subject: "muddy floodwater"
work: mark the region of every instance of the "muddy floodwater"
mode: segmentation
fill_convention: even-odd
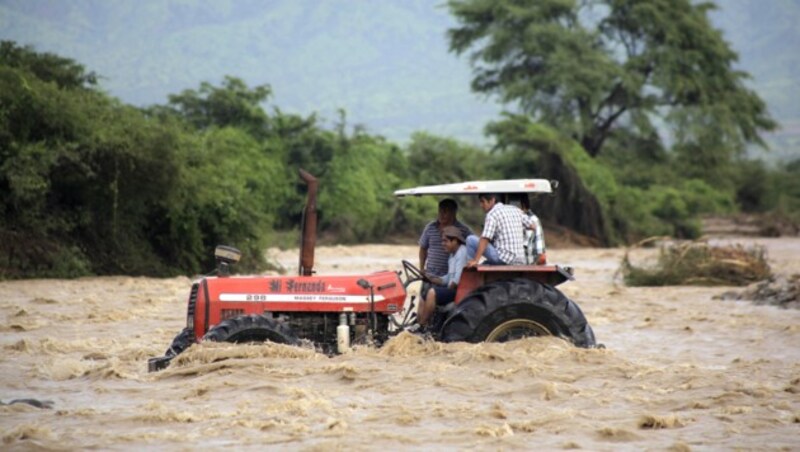
[[[0,282],[0,400],[35,399],[53,403],[42,408],[23,403],[0,406],[2,450],[48,450],[105,449],[120,450],[213,448],[305,450],[371,450],[558,449],[619,450],[800,449],[800,310],[712,299],[732,287],[626,288],[615,275],[624,249],[550,249],[549,261],[574,266],[577,279],[560,287],[581,306],[605,349],[579,350],[556,338],[534,338],[502,344],[446,344],[427,342],[404,332],[379,349],[367,348],[331,358],[308,349],[274,345],[201,344],[180,355],[166,371],[147,374],[146,359],[161,354],[185,322],[185,305],[192,280],[120,277]],[[414,246],[319,247],[316,256],[318,274],[354,274],[383,269],[401,269],[400,259],[417,260]],[[800,238],[742,240],[765,245],[773,268],[781,274],[800,273]],[[289,269],[296,269],[297,251],[269,252]],[[657,250],[638,250],[635,260],[655,257]]]

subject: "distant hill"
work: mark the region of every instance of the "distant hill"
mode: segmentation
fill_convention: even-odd
[[[219,83],[226,74],[243,78],[251,85],[270,84],[275,92],[273,103],[284,110],[306,114],[316,111],[331,122],[337,120],[340,107],[348,113],[348,122],[365,124],[369,130],[395,140],[405,140],[413,131],[423,129],[469,141],[481,141],[483,124],[498,114],[499,106],[472,95],[469,88],[470,74],[468,62],[448,54],[444,31],[453,23],[447,11],[430,1],[334,1],[300,0],[279,1],[227,0],[210,2],[161,0],[127,1],[84,0],[80,1],[24,0],[0,3],[0,37],[76,59],[105,77],[101,85],[114,95],[135,106],[166,102],[167,95],[198,86],[201,81]]]
[[[767,155],[760,154],[767,160],[800,158],[800,49],[800,3],[796,0],[718,0],[719,9],[711,14],[712,21],[723,30],[727,39],[740,56],[740,68],[750,73],[753,77],[752,85],[769,105],[770,112],[781,124],[781,129],[767,137],[772,149]]]
[[[125,102],[140,106],[166,102],[167,95],[198,86],[203,80],[218,84],[226,74],[243,78],[249,85],[270,84],[275,92],[271,103],[284,110],[304,114],[317,112],[331,124],[338,119],[337,109],[346,109],[349,124],[364,124],[370,132],[381,134],[394,141],[405,142],[413,131],[421,130],[474,143],[486,143],[481,131],[486,122],[496,117],[501,107],[494,102],[471,93],[469,61],[448,53],[445,31],[455,23],[440,1],[416,0],[349,1],[345,0],[146,0],[0,0],[0,37],[72,58],[103,76],[102,87]],[[712,17],[741,56],[741,68],[754,75],[753,86],[762,94],[777,119],[787,126],[769,140],[779,147],[771,158],[800,150],[800,51],[800,3],[792,0],[724,0]]]

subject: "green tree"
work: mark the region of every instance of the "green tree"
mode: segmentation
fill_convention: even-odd
[[[43,79],[29,69],[38,66],[36,53],[26,48],[24,58],[0,61],[0,191],[3,215],[0,230],[5,239],[0,242],[6,275],[72,276],[88,272],[152,274],[164,269],[164,263],[158,259],[146,230],[154,209],[172,189],[177,165],[174,156],[179,133],[175,130],[145,117],[135,108],[122,105],[95,89],[87,89],[80,83],[62,85],[51,79],[59,67],[49,67]],[[80,66],[45,54],[42,60],[67,67],[69,71]],[[74,80],[83,79],[80,73],[74,73]],[[26,61],[24,66],[15,66],[17,61]]]
[[[534,122],[527,116],[506,114],[503,120],[491,123],[487,127],[487,132],[497,140],[495,151],[499,153],[495,164],[506,178],[542,177],[559,181],[560,185],[556,196],[535,197],[531,200],[533,209],[543,221],[562,225],[594,239],[601,244],[609,244],[614,241],[613,232],[609,226],[609,209],[618,191],[618,186],[610,170],[601,163],[589,157],[576,142],[548,126]]]
[[[701,180],[675,178],[661,182],[654,178],[647,186],[623,185],[618,182],[619,176],[605,158],[592,159],[577,142],[548,126],[533,122],[531,118],[523,115],[506,115],[505,119],[490,124],[486,130],[497,139],[495,164],[506,178],[528,177],[532,174],[561,182],[555,196],[544,196],[533,199],[534,210],[543,221],[561,225],[594,239],[597,244],[612,244],[620,241],[631,242],[648,236],[670,234],[682,237],[694,237],[699,235],[698,214],[730,212],[735,202],[729,194],[717,190]]]
[[[215,265],[211,251],[218,244],[234,245],[244,253],[239,271],[252,271],[263,267],[263,253],[276,218],[280,215],[280,206],[289,188],[281,158],[264,152],[259,142],[242,129],[226,127],[213,129],[194,139],[190,139],[193,146],[182,150],[184,160],[177,173],[177,180],[173,189],[168,192],[161,203],[164,213],[150,219],[153,226],[153,240],[157,240],[157,249],[162,250],[165,260],[186,272],[207,271]]]
[[[763,144],[759,133],[776,127],[762,100],[745,85],[749,75],[733,68],[738,57],[725,41],[720,31],[711,26],[707,14],[715,4],[686,0],[449,0],[448,6],[460,25],[448,31],[451,50],[459,54],[470,52],[474,67],[473,91],[488,94],[498,94],[503,101],[514,105],[534,118],[568,133],[593,157],[600,154],[606,141],[615,129],[628,128],[639,136],[653,136],[653,119],[659,116],[673,128],[680,145],[692,155],[722,154],[722,160],[750,143]]]
[[[223,108],[209,108],[207,122],[190,124],[181,112],[164,108],[144,111],[123,104],[94,88],[81,65],[66,59],[5,43],[0,48],[0,217],[0,277],[73,276],[92,273],[105,274],[164,275],[204,271],[214,266],[211,251],[219,242],[237,246],[247,253],[242,270],[262,268],[264,247],[290,186],[285,176],[284,155],[254,134],[253,126],[267,124],[259,106],[250,117],[225,117]],[[249,90],[233,81],[227,88]],[[224,105],[227,96],[210,97]],[[258,95],[248,97],[254,103]]]
[[[391,230],[397,207],[397,202],[392,193],[400,184],[389,165],[392,155],[391,147],[381,139],[358,133],[354,137],[346,138],[336,150],[326,177],[322,180],[319,201],[321,228],[335,233],[340,241],[348,242],[359,241],[374,241],[382,238]]]
[[[96,85],[99,77],[93,72],[86,72],[85,67],[72,60],[49,53],[38,53],[30,46],[21,47],[11,41],[0,41],[0,62],[6,66],[24,70],[34,75],[42,81],[55,83],[59,88],[82,88]]]
[[[460,143],[453,139],[435,136],[420,132],[413,135],[407,150],[409,167],[414,169],[415,182],[422,185],[452,183],[461,181],[494,178],[497,174],[491,166],[491,157],[486,151],[471,145]]]
[[[71,191],[53,178],[81,179],[92,170],[81,162],[84,149],[76,142],[92,133],[92,120],[104,116],[100,113],[108,104],[103,95],[90,87],[92,79],[78,63],[50,54],[38,54],[29,47],[20,47],[10,42],[1,42],[0,47],[0,213],[0,275],[17,276],[28,274],[82,274],[88,272],[88,263],[79,247],[75,246],[72,237],[89,216],[69,205],[85,190]]]
[[[202,130],[214,126],[218,127],[235,126],[246,130],[259,139],[269,135],[269,121],[268,116],[262,108],[261,103],[267,100],[271,94],[271,88],[267,85],[261,85],[251,88],[241,79],[226,75],[221,87],[216,87],[206,81],[201,84],[198,90],[188,89],[179,94],[169,96],[169,105],[172,110],[180,115],[197,128]]]

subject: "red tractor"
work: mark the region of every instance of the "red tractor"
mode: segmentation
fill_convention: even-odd
[[[353,344],[382,344],[391,336],[416,325],[416,304],[421,284],[428,278],[409,261],[402,261],[403,271],[381,271],[364,275],[317,276],[313,269],[317,219],[316,210],[317,179],[300,169],[300,176],[308,186],[308,196],[303,216],[299,276],[230,276],[229,267],[239,260],[240,252],[234,248],[220,245],[215,251],[218,267],[216,276],[203,278],[193,283],[188,300],[186,326],[175,338],[163,357],[151,358],[148,363],[149,372],[165,368],[174,356],[199,341],[253,342],[266,341],[295,345],[308,340],[325,353],[345,352]],[[501,342],[530,336],[551,335],[562,337],[580,347],[596,347],[593,331],[579,307],[554,287],[573,278],[571,268],[541,263],[534,265],[510,266],[481,265],[464,270],[454,302],[438,312],[434,318],[433,338],[446,342],[462,341],[473,342],[492,341]],[[492,192],[507,195],[525,193],[551,193],[553,183],[539,179],[504,181],[482,181],[414,188],[395,192],[395,196],[458,195]]]

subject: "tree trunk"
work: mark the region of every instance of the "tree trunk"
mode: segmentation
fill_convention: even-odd
[[[559,180],[560,187],[556,192],[555,196],[539,196],[531,200],[534,213],[543,221],[555,223],[597,240],[602,246],[609,246],[611,242],[611,236],[603,210],[598,200],[585,186],[574,168],[567,164],[559,154],[553,153],[543,153],[539,159],[541,173],[544,178]]]

